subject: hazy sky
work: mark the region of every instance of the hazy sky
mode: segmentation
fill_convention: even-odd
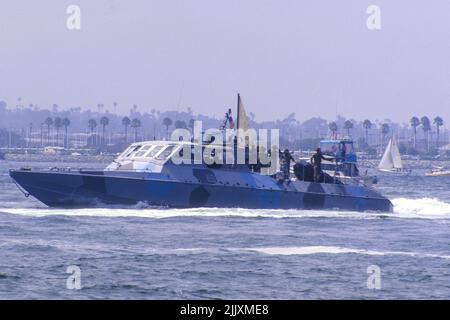
[[[424,0],[346,0],[338,1],[309,0],[59,0],[2,0],[0,6],[0,98],[15,106],[17,97],[22,97],[25,104],[75,106],[95,108],[99,102],[112,111],[112,102],[117,100],[119,111],[126,112],[135,102],[143,112],[153,107],[184,110],[188,107],[199,113],[222,116],[226,107],[235,107],[236,93],[240,91],[247,111],[255,112],[257,121],[281,118],[294,111],[300,121],[312,116],[334,118],[336,113],[355,118],[406,120],[412,115],[442,116],[450,121],[450,0]],[[71,3],[81,7],[81,31],[71,31],[66,28],[66,9]],[[369,30],[366,26],[367,8],[371,3],[381,7],[381,30]]]

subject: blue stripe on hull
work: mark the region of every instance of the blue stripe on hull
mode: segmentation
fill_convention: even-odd
[[[365,193],[358,194],[362,190],[340,188],[340,194],[331,194],[324,191],[323,184],[313,183],[296,182],[284,190],[229,186],[160,180],[147,180],[143,178],[132,178],[103,176],[103,172],[99,171],[94,174],[37,172],[29,171],[10,171],[11,176],[29,193],[42,202],[49,206],[62,207],[74,207],[97,206],[101,204],[112,204],[131,205],[142,201],[149,204],[183,208],[202,207],[232,207],[274,209],[340,209],[356,211],[377,211],[388,212],[392,211],[392,203],[384,197],[370,197]],[[305,187],[304,193],[298,190]]]

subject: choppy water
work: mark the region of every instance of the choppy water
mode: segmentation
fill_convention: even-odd
[[[380,176],[379,189],[395,203],[395,213],[391,214],[321,211],[285,210],[203,209],[176,210],[138,206],[68,210],[47,208],[35,200],[24,197],[10,180],[6,169],[21,167],[25,163],[9,163],[2,161],[0,165],[0,299],[21,298],[43,298],[206,299],[341,299],[374,298],[378,299],[431,298],[450,298],[450,178]],[[66,289],[67,266],[76,265],[81,269],[81,290]],[[381,272],[381,290],[370,290],[367,286],[367,267],[377,265]],[[34,167],[49,167],[55,164],[35,163]],[[79,165],[65,164],[74,167]]]

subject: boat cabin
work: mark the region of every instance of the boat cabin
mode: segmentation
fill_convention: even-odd
[[[340,162],[355,163],[357,162],[357,158],[356,154],[354,150],[353,141],[349,139],[341,139],[337,140],[322,140],[320,143],[320,147],[323,154],[334,157]]]
[[[336,159],[336,161],[323,161],[322,165],[322,169],[326,172],[332,175],[336,173],[346,177],[359,177],[359,171],[357,167],[357,156],[354,150],[353,140],[347,139],[333,139],[331,140],[323,140],[320,142],[320,146],[322,153],[326,156],[330,156]]]
[[[142,142],[137,142],[132,144],[113,161],[105,170],[112,171],[124,170],[160,172],[163,166],[167,163],[172,163],[170,160],[177,154],[179,159],[183,157],[183,153],[188,146],[190,152],[191,160],[189,164],[208,166],[210,168],[231,168],[246,171],[253,170],[253,166],[246,164],[237,164],[233,162],[236,157],[232,148],[225,146],[223,148],[223,157],[222,164],[218,164],[214,163],[214,148],[219,146],[211,147],[211,154],[203,151],[208,146],[203,144],[200,148],[196,147],[200,144],[184,141],[146,141]],[[201,159],[201,163],[197,163],[198,159]],[[206,157],[211,157],[208,162]]]

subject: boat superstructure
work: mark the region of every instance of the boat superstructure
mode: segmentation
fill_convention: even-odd
[[[322,170],[331,176],[337,176],[342,181],[346,180],[349,181],[353,181],[357,180],[368,186],[377,183],[378,180],[376,176],[367,175],[367,172],[361,174],[359,169],[357,156],[354,150],[354,143],[352,139],[348,138],[343,138],[341,139],[338,138],[334,139],[321,140],[319,145],[323,154],[327,156],[333,157],[333,161],[322,160]]]
[[[261,167],[246,163],[219,164],[193,163],[175,163],[174,157],[187,150],[191,151],[191,157],[198,149],[198,145],[192,142],[174,141],[146,141],[133,143],[109,165],[103,170],[71,169],[61,169],[37,170],[26,168],[10,171],[10,175],[24,192],[33,196],[49,206],[62,207],[79,207],[111,205],[131,205],[143,202],[151,205],[181,208],[204,207],[227,207],[285,209],[342,209],[356,211],[377,211],[388,212],[392,211],[392,205],[390,201],[375,190],[357,181],[343,181],[336,177],[328,177],[323,183],[313,182],[310,165],[302,166],[302,174],[291,175],[289,179],[280,180],[277,174],[269,175],[263,173]]]

